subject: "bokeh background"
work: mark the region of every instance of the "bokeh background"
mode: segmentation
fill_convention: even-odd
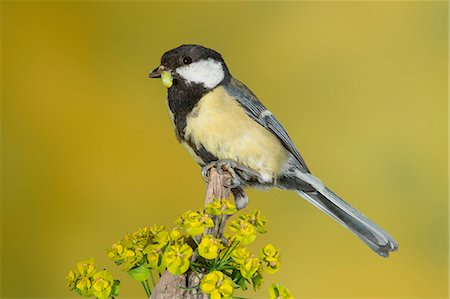
[[[93,256],[99,267],[106,267],[122,280],[122,298],[145,298],[140,285],[132,281],[106,258],[105,249],[128,232],[156,223],[170,225],[182,211],[202,207],[204,188],[199,168],[175,139],[165,103],[166,92],[160,81],[145,78],[165,51],[184,43],[198,43],[215,49],[223,54],[233,75],[247,84],[280,119],[298,146],[313,172],[331,188],[390,232],[400,242],[400,250],[387,260],[378,257],[350,233],[293,193],[278,191],[250,191],[249,209],[259,209],[269,218],[268,234],[261,236],[255,248],[270,241],[282,249],[282,270],[267,278],[262,291],[246,293],[245,297],[264,298],[271,282],[277,281],[288,287],[299,298],[337,297],[422,298],[448,298],[447,97],[448,3],[444,2],[263,2],[17,2],[2,2],[2,174],[2,298],[73,298],[65,286],[65,275],[77,261]]]

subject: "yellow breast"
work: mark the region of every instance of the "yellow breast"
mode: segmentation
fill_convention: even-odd
[[[185,137],[190,138],[197,147],[203,146],[208,151],[214,155],[219,159],[230,159],[259,172],[268,180],[279,174],[287,159],[287,152],[276,136],[258,123],[250,118],[238,102],[228,95],[223,87],[218,87],[203,97],[187,118],[187,125],[185,129]]]

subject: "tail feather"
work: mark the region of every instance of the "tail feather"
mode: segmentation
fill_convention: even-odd
[[[333,192],[327,188],[321,188],[321,190],[312,192],[297,191],[300,196],[301,196],[346,227],[361,239],[374,251],[381,256],[388,257],[390,252],[398,250],[398,244],[388,233],[350,205]]]

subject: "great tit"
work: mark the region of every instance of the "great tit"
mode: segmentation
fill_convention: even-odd
[[[271,112],[263,105],[251,90],[232,76],[220,53],[199,45],[188,44],[180,46],[168,51],[162,56],[160,65],[150,73],[149,78],[162,78],[163,83],[168,89],[167,101],[177,138],[199,165],[203,167],[216,163],[229,163],[231,168],[235,168],[241,184],[232,189],[238,208],[243,208],[248,201],[241,187],[274,187],[295,191],[302,197],[346,227],[363,241],[380,256],[389,257],[389,252],[397,250],[398,244],[389,234],[330,190],[317,178],[311,174],[304,160],[284,128]]]

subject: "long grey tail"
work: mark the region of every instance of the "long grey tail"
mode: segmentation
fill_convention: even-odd
[[[355,234],[363,241],[374,251],[381,256],[388,257],[390,252],[398,250],[398,244],[388,233],[350,205],[333,192],[327,188],[321,188],[320,191],[309,192],[297,191],[300,196],[301,196],[329,215],[346,227]]]

